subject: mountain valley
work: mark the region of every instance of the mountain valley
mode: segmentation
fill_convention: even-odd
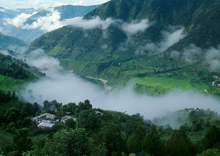
[[[220,156],[220,109],[219,105],[220,85],[220,0],[110,0],[99,5],[91,0],[95,5],[81,6],[72,5],[72,0],[69,6],[67,1],[39,0],[33,2],[35,7],[20,9],[7,9],[0,6],[0,156],[7,156],[87,156],[196,156]],[[14,3],[25,5],[33,1],[25,0]],[[74,1],[74,4],[85,4],[86,0]],[[44,8],[53,4],[59,4],[59,6]],[[7,2],[12,4],[12,0]]]
[[[65,69],[75,71],[73,72],[85,77],[89,76],[106,79],[110,86],[116,86],[125,85],[132,81],[136,83],[137,90],[143,90],[151,94],[157,94],[164,93],[171,90],[176,87],[178,88],[198,90],[202,92],[209,92],[213,94],[219,94],[219,87],[212,86],[212,82],[216,79],[212,76],[219,76],[219,68],[214,65],[219,62],[219,55],[212,51],[219,51],[219,23],[218,17],[220,5],[218,0],[206,1],[207,0],[182,1],[170,0],[161,2],[158,0],[151,1],[147,0],[143,1],[132,1],[126,2],[123,0],[113,0],[93,10],[85,16],[83,21],[79,21],[79,25],[73,24],[59,29],[46,34],[32,42],[29,47],[32,49],[40,48],[44,49],[46,53],[60,60],[61,64]],[[148,79],[152,78],[162,83],[143,82]],[[93,27],[84,27],[86,21],[88,25],[95,23]],[[174,83],[178,81],[181,83]]]

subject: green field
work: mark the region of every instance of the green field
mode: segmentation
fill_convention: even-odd
[[[22,88],[22,85],[26,83],[26,82],[22,80],[14,79],[10,77],[0,75],[0,90],[7,91],[16,91]]]
[[[193,87],[191,85],[189,80],[182,80],[170,78],[156,77],[146,77],[142,78],[135,78],[134,81],[138,84],[149,86],[156,86],[171,90],[176,88],[180,88],[185,90],[189,89],[193,89]]]
[[[154,56],[152,57],[137,57],[134,59],[129,59],[114,60],[107,62],[103,63],[99,62],[92,62],[72,60],[70,59],[61,61],[61,65],[67,70],[71,70],[75,73],[80,75],[84,77],[89,77],[89,76],[103,79],[108,80],[108,85],[112,87],[125,86],[131,81],[136,84],[135,90],[139,92],[145,92],[149,94],[156,95],[163,94],[174,89],[189,90],[193,90],[203,92],[208,92],[212,94],[219,95],[220,93],[220,88],[212,86],[212,82],[216,80],[212,77],[215,75],[220,76],[220,74],[215,72],[210,72],[209,67],[205,64],[198,64],[190,65],[182,63],[178,63],[174,60],[170,60]]]

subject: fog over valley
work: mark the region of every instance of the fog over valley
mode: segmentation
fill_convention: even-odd
[[[26,100],[30,102],[37,102],[43,105],[43,101],[46,100],[50,101],[55,100],[64,104],[68,104],[69,102],[73,102],[77,103],[84,100],[89,99],[94,107],[109,110],[113,110],[118,111],[125,112],[129,114],[134,114],[139,113],[147,119],[152,119],[155,117],[160,117],[168,113],[187,108],[196,108],[207,109],[209,108],[218,112],[220,112],[219,98],[209,95],[192,91],[188,91],[174,90],[165,95],[153,96],[142,94],[137,93],[133,90],[133,86],[132,81],[128,86],[118,89],[114,89],[110,91],[107,91],[100,87],[74,74],[64,70],[60,65],[58,60],[45,54],[41,48],[36,50],[32,51],[26,61],[29,65],[37,67],[41,72],[46,73],[46,77],[42,77],[36,82],[29,83],[21,93],[22,97]]]
[[[169,112],[173,112],[185,108],[198,108],[216,110],[214,111],[220,112],[219,100],[217,97],[193,91],[185,91],[177,89],[171,91],[164,95],[154,96],[134,92],[134,83],[130,82],[126,87],[114,88],[110,91],[106,90],[99,86],[90,82],[83,78],[65,70],[60,65],[59,60],[45,54],[44,50],[40,49],[29,52],[27,48],[10,45],[8,48],[20,53],[18,59],[25,59],[28,65],[37,67],[41,72],[46,73],[46,77],[42,77],[36,82],[32,82],[25,86],[25,90],[21,91],[21,96],[26,100],[30,102],[37,102],[42,105],[45,100],[51,101],[56,100],[64,104],[71,102],[77,103],[84,100],[89,99],[94,107],[109,110],[113,110],[134,114],[139,113],[145,117],[145,119],[151,119],[165,115]],[[84,30],[101,29],[104,39],[110,25],[113,25],[124,32],[127,37],[126,41],[118,47],[118,50],[127,51],[126,45],[131,45],[136,47],[134,52],[137,56],[142,55],[153,55],[162,53],[179,41],[187,36],[183,26],[169,26],[167,29],[160,32],[162,38],[159,43],[154,43],[151,41],[143,41],[144,44],[140,45],[135,41],[134,36],[148,29],[153,26],[156,22],[151,22],[147,19],[135,20],[128,22],[119,19],[109,18],[103,20],[98,16],[93,17],[92,19],[86,20],[81,17],[77,17],[69,19],[60,22],[60,13],[52,9],[48,9],[51,13],[44,17],[37,18],[37,21],[31,24],[24,24],[27,19],[32,15],[22,14],[12,19],[5,19],[7,23],[23,29],[34,29],[39,28],[45,31],[51,31],[66,25]],[[212,70],[216,70],[220,65],[219,60],[220,52],[219,48],[212,47],[205,50],[192,44],[187,47],[185,47],[183,52],[173,51],[170,53],[170,57],[175,59],[184,61],[191,64],[201,61],[209,63]],[[107,49],[109,43],[102,44],[102,49]],[[2,50],[1,53],[8,55],[7,50]],[[85,37],[90,37],[84,33]]]
[[[0,156],[85,156],[215,156],[220,155],[220,43],[220,0],[80,0],[1,0],[0,5]]]

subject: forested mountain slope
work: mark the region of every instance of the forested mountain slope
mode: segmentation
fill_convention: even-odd
[[[21,59],[18,60],[8,54],[12,55],[17,53],[10,50],[1,49],[0,47],[0,91],[5,91],[3,92],[12,91],[16,91],[21,90],[24,86],[26,84],[29,82],[37,80],[39,76],[45,76],[45,74],[41,73],[37,68],[29,66],[25,63],[25,60]],[[8,55],[5,55],[1,53],[7,53]]]
[[[53,9],[59,12],[60,12],[61,20],[68,19],[76,17],[82,17],[92,10],[98,7],[100,5],[84,6],[77,6],[69,5],[66,5],[62,6],[56,7]],[[28,24],[30,24],[34,22],[37,18],[47,16],[48,13],[51,13],[47,10],[49,9],[46,9],[42,10],[30,17],[28,19],[26,22]]]
[[[145,0],[141,1],[131,0],[127,1],[123,0],[113,0],[92,11],[85,16],[86,19],[89,19],[94,16],[99,16],[103,19],[110,17],[117,19],[121,19],[127,22],[138,19],[142,19],[147,18],[151,21],[155,21],[156,23],[154,26],[158,32],[165,29],[169,26],[176,26],[180,25],[185,27],[185,30],[188,34],[184,42],[197,44],[195,45],[206,48],[210,46],[217,46],[219,43],[214,39],[218,39],[219,35],[219,23],[220,6],[220,2],[216,0],[183,0],[185,1],[177,0]],[[143,36],[147,36],[144,33]]]
[[[46,50],[48,54],[60,59],[63,66],[74,71],[75,73],[86,76],[102,77],[108,80],[113,85],[123,83],[131,78],[156,77],[161,77],[168,79],[172,78],[185,81],[183,87],[187,84],[193,88],[198,85],[206,84],[206,87],[199,87],[201,91],[212,88],[210,84],[215,80],[211,77],[219,73],[208,74],[211,70],[217,72],[217,68],[213,69],[211,61],[207,62],[206,53],[207,49],[214,48],[218,48],[220,32],[220,21],[219,16],[220,2],[217,0],[162,0],[112,0],[95,9],[86,15],[81,23],[77,24],[73,23],[68,26],[62,28],[46,34],[32,42],[29,48],[42,48]],[[154,88],[159,85],[153,85],[142,83],[141,85]],[[168,87],[162,87],[163,92],[167,89],[171,89],[173,84]],[[86,22],[92,26],[86,27]]]

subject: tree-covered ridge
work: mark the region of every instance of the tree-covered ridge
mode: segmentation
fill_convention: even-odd
[[[14,59],[14,61],[11,60],[13,59],[9,56],[5,56],[1,54],[0,55],[0,65],[1,63],[0,71],[0,75],[2,75],[10,77],[17,79],[21,79],[24,80],[29,78],[29,76],[25,70],[18,64],[17,64]]]
[[[23,85],[28,82],[31,81],[38,79],[38,77],[43,76],[45,76],[45,74],[40,72],[39,71],[37,68],[28,66],[25,62],[25,60],[19,60],[9,55],[4,55],[0,53],[0,84],[1,90],[6,91],[17,91],[17,90],[22,88],[22,84]],[[9,50],[8,52],[14,54],[14,52]]]
[[[211,46],[219,46],[216,42],[217,37],[219,36],[218,31],[214,31],[219,27],[218,12],[219,14],[219,1],[215,0],[210,1],[204,0],[185,0],[187,1],[173,0],[164,1],[156,0],[146,0],[142,1],[140,0],[136,1],[132,0],[128,1],[122,0],[113,0],[115,1],[110,1],[93,10],[84,17],[86,19],[90,19],[97,16],[104,20],[108,18],[119,19],[129,23],[133,20],[137,20],[148,19],[154,23],[151,27],[142,33],[139,33],[136,37],[137,40],[150,40],[154,42],[160,41],[162,36],[160,32],[166,30],[170,26],[184,26],[187,33],[187,35],[184,42],[182,41],[178,44],[183,48],[182,44],[187,42],[187,44],[193,43],[198,46],[204,48],[208,48]],[[107,35],[107,38],[110,38],[114,36],[120,36],[118,33],[119,29],[110,29],[109,32],[112,31],[113,35]],[[40,47],[44,45],[51,44],[50,42],[43,43],[38,46],[39,39],[32,43],[31,47]],[[202,39],[196,37],[202,35],[199,33],[208,34],[203,39],[207,41],[203,43],[199,41]],[[51,33],[58,34],[60,30],[70,29],[66,27]],[[119,45],[123,40],[119,41],[113,41],[114,44]],[[92,36],[96,37],[100,33],[93,32]],[[72,27],[72,31],[76,32],[81,30],[75,30]],[[212,33],[216,32],[215,36],[213,39]],[[206,29],[208,27],[212,27],[216,29]],[[73,40],[71,39],[67,42],[72,42]],[[81,44],[88,43],[83,41]],[[69,38],[64,35],[63,38]],[[69,46],[68,46],[68,48],[74,48]],[[91,45],[90,48],[94,48]],[[66,44],[62,44],[61,46]],[[108,45],[111,47],[112,45]]]
[[[84,155],[120,156],[133,155],[141,156],[154,155],[162,156],[171,155],[205,155],[209,153],[219,154],[218,145],[220,141],[219,133],[220,119],[218,113],[210,110],[187,108],[170,114],[173,120],[178,121],[182,125],[175,129],[171,128],[170,125],[159,125],[170,117],[155,118],[153,121],[144,119],[140,114],[129,115],[122,112],[110,111],[94,108],[88,99],[83,102],[75,103],[70,103],[63,105],[55,100],[53,101],[45,101],[42,107],[36,103],[33,104],[19,101],[15,94],[0,92],[0,97],[5,97],[0,99],[0,105],[1,109],[0,114],[0,135],[2,139],[0,142],[0,150],[3,155],[33,155],[75,155],[79,156]],[[74,117],[65,121],[65,123],[57,123],[51,128],[39,128],[36,123],[31,122],[31,117],[47,112],[57,116],[57,118],[64,116],[68,112],[69,116]]]
[[[155,22],[151,29],[147,30],[138,37],[143,40],[144,39],[149,39],[153,41],[157,41],[161,39],[161,35],[157,32],[165,29],[169,26],[183,26],[186,28],[185,31],[187,35],[183,40],[176,44],[177,48],[183,48],[188,45],[192,43],[200,47],[204,48],[208,48],[211,46],[217,46],[220,44],[217,42],[219,35],[219,18],[218,20],[220,4],[219,1],[215,0],[207,1],[209,0],[183,0],[185,1],[177,0],[168,0],[164,1],[158,0],[146,0],[142,1],[128,0],[130,1],[122,0],[112,0],[87,14],[84,18],[86,19],[90,19],[95,16],[98,16],[104,19],[110,18],[121,19],[127,22],[131,22],[133,20],[139,20],[147,18],[151,21]],[[149,37],[148,33],[152,33],[155,34]]]
[[[34,74],[41,74],[43,76],[45,74],[40,73],[37,69],[33,67],[29,67],[23,60],[19,60],[12,57],[8,55],[6,55],[0,54],[0,65],[1,63],[0,71],[0,75],[2,75],[14,78],[14,79],[29,80],[34,78],[35,76],[30,72],[32,68],[33,73],[35,71],[36,73]],[[28,70],[30,71],[27,71]]]

